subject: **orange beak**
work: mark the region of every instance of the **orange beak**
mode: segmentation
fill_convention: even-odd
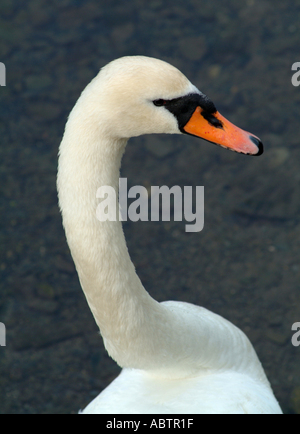
[[[241,153],[251,155],[261,155],[263,152],[263,145],[259,138],[237,127],[226,119],[218,112],[207,115],[207,113],[198,106],[189,120],[183,128],[184,132],[199,137],[228,149]]]

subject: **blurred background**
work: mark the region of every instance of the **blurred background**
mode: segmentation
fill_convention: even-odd
[[[128,178],[128,185],[205,186],[205,226],[201,233],[185,233],[185,222],[149,222],[125,223],[124,228],[131,256],[143,284],[153,297],[160,301],[169,299],[185,301],[201,305],[227,318],[247,334],[256,350],[284,412],[300,414],[300,349],[291,344],[293,323],[300,321],[299,262],[300,227],[300,182],[299,112],[300,88],[292,86],[292,64],[299,61],[300,0],[237,0],[203,2],[198,0],[133,0],[129,2],[96,0],[0,0],[0,61],[6,65],[6,87],[0,87],[0,138],[0,319],[7,327],[7,347],[0,347],[0,413],[76,413],[87,405],[121,370],[107,355],[95,323],[80,287],[61,224],[56,191],[57,152],[68,114],[85,86],[106,63],[120,56],[140,54],[164,59],[176,66],[202,91],[212,99],[220,112],[231,121],[261,138],[266,151],[260,158],[252,158],[230,152],[189,136],[149,136],[131,139],[123,160],[122,176]]]

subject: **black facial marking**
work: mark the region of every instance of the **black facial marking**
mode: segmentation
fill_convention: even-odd
[[[187,123],[190,119],[198,106],[203,109],[202,116],[212,125],[217,128],[222,128],[222,123],[214,115],[217,111],[217,110],[214,104],[206,95],[202,94],[195,93],[181,97],[170,100],[156,99],[158,100],[152,101],[154,105],[159,107],[163,106],[171,112],[176,118],[178,122],[179,129],[184,132],[183,128]]]
[[[216,128],[223,128],[223,123],[212,114],[205,111],[204,111],[200,113],[203,117],[205,119],[213,126]]]

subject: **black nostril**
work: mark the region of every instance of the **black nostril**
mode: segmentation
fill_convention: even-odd
[[[258,152],[254,155],[257,156],[262,155],[264,151],[262,142],[257,138],[253,136],[250,136],[250,140],[258,147]]]

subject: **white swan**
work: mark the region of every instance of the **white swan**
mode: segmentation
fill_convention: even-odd
[[[259,155],[263,150],[259,139],[233,126],[217,112],[213,103],[204,95],[176,68],[160,60],[139,56],[117,59],[104,67],[83,92],[69,117],[60,149],[58,176],[59,201],[68,242],[86,298],[101,332],[107,352],[123,369],[120,375],[85,409],[84,413],[282,413],[252,345],[242,331],[223,318],[203,308],[186,303],[171,301],[160,303],[151,298],[140,282],[129,256],[120,222],[99,222],[96,217],[97,200],[96,193],[100,186],[113,186],[117,192],[121,160],[128,138],[148,133],[193,134],[242,153]]]

